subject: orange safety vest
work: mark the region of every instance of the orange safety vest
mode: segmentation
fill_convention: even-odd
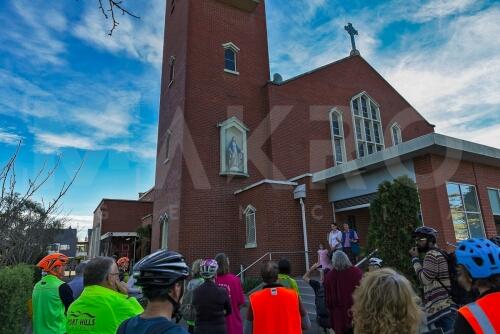
[[[301,325],[301,317],[299,309],[299,298],[297,293],[293,290],[282,287],[265,288],[250,295],[250,300],[253,316],[253,334],[272,334],[277,333],[298,334],[302,334]]]
[[[500,292],[493,293],[490,293],[473,303],[468,304],[460,308],[458,311],[468,322],[476,334],[500,333],[500,317],[498,312],[498,308],[500,304]]]

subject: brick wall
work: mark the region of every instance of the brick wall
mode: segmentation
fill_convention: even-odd
[[[352,97],[360,92],[364,91],[380,105],[380,112],[384,134],[385,147],[392,146],[390,127],[395,121],[401,126],[403,142],[433,132],[433,127],[405,100],[360,56],[353,56],[341,60],[312,73],[278,86],[270,83],[269,87],[270,109],[276,106],[292,107],[287,116],[272,133],[272,143],[273,161],[279,171],[288,178],[307,172],[314,172],[333,166],[332,148],[329,117],[329,112],[335,106],[341,111],[343,118],[344,135],[346,143],[347,160],[356,159],[356,153],[352,115],[349,104]],[[296,155],[303,159],[295,159]]]
[[[451,216],[446,189],[446,181],[475,185],[486,234],[489,237],[496,235],[495,225],[487,192],[487,187],[491,187],[500,188],[500,171],[496,168],[472,162],[463,161],[452,158],[429,154],[425,156],[414,159],[414,163],[420,199],[421,201],[424,224],[435,228],[440,232],[438,242],[443,245],[447,242],[456,242]]]
[[[135,232],[141,224],[141,219],[152,212],[153,206],[153,202],[139,201],[119,200],[107,199],[103,199],[95,211],[101,210],[102,214],[101,225],[101,235],[110,232]]]

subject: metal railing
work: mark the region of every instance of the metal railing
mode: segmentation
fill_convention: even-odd
[[[246,266],[240,265],[240,272],[235,276],[239,276],[242,282],[244,281],[244,274],[245,272],[261,262],[264,259],[271,260],[269,261],[273,260],[273,255],[281,255],[290,254],[292,255],[296,254],[300,254],[311,253],[311,251],[271,251],[273,252],[268,252],[263,255],[256,260],[248,266]]]
[[[312,251],[276,251],[272,252],[267,252],[252,263],[249,266],[245,267],[242,265],[240,265],[240,272],[235,276],[239,276],[241,281],[243,282],[244,280],[244,274],[245,272],[261,262],[263,259],[267,258],[268,260],[272,260],[273,258],[272,257],[274,253],[275,255],[282,254],[280,255],[289,254],[299,254],[312,253]],[[356,263],[355,266],[358,267],[361,265],[371,257],[378,252],[378,249],[375,249]],[[306,268],[306,272],[308,269],[310,268]]]

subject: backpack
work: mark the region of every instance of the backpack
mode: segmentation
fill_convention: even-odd
[[[320,284],[320,288],[317,291],[315,295],[315,302],[317,318],[317,322],[320,327],[325,328],[329,328],[331,327],[329,310],[327,309],[326,305],[325,292],[323,284]]]
[[[435,249],[444,256],[447,262],[451,286],[449,288],[444,285],[439,278],[437,280],[441,285],[447,292],[451,298],[454,303],[460,307],[474,301],[477,297],[474,292],[469,292],[460,285],[458,281],[458,276],[456,268],[457,266],[457,261],[456,256],[454,252],[449,253],[439,249]]]
[[[195,289],[191,289],[187,291],[186,291],[183,296],[180,308],[180,313],[182,317],[185,321],[195,321],[196,317],[196,310],[192,302],[193,302],[193,293]]]

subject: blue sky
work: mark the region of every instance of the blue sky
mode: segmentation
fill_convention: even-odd
[[[125,1],[126,6],[142,18],[138,20],[119,15],[120,24],[111,37],[107,35],[110,26],[98,9],[98,1],[6,0],[0,2],[0,120],[0,163],[4,162],[15,149],[16,143],[22,138],[23,143],[16,171],[21,191],[27,180],[45,164],[49,165],[62,157],[56,176],[40,191],[39,198],[51,199],[84,158],[82,171],[64,201],[63,210],[81,230],[91,222],[92,213],[101,198],[137,198],[137,193],[153,186],[156,143],[165,0]],[[267,0],[267,11],[271,72],[278,72],[288,78],[346,56],[350,49],[349,38],[342,26],[351,21],[359,32],[357,46],[363,56],[415,107],[435,126],[438,132],[500,148],[500,21],[500,2],[466,0],[384,1]]]

